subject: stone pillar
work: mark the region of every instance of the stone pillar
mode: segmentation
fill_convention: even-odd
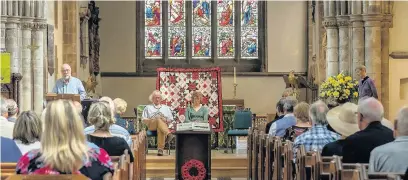
[[[384,107],[385,117],[388,118],[389,112],[389,28],[392,27],[392,18],[393,18],[392,14],[388,14],[391,12],[386,12],[384,13],[388,13],[384,15],[382,30],[381,33],[381,40],[382,46],[381,44],[382,54],[382,58],[381,56],[382,61],[381,70],[382,68],[382,73],[381,77],[382,87],[381,91],[382,103]],[[385,2],[383,3],[387,3],[389,2]],[[388,7],[387,5],[386,8]]]
[[[34,91],[34,110],[37,114],[41,114],[43,109],[44,97],[44,60],[43,47],[44,49],[43,38],[44,34],[43,32],[46,27],[45,21],[40,19],[34,19],[32,35],[32,53],[33,71],[34,79],[33,77]]]
[[[18,43],[18,24],[19,18],[14,16],[9,16],[5,22],[6,26],[5,39],[5,43],[6,51],[10,52],[11,58],[10,56],[11,63],[10,61],[11,69],[11,73],[19,73],[19,69],[20,57]]]
[[[33,110],[32,103],[33,98],[32,95],[33,90],[32,87],[33,86],[32,79],[32,63],[31,50],[36,48],[32,46],[31,42],[31,38],[32,34],[31,31],[33,18],[26,17],[21,19],[22,37],[22,83],[21,81],[22,87],[21,89],[22,95],[20,107],[21,111]]]
[[[352,66],[351,70],[352,70],[353,79],[359,80],[360,78],[359,74],[356,73],[355,69],[359,66],[364,64],[365,51],[364,50],[364,23],[362,17],[362,7],[363,5],[361,1],[353,1],[352,4],[352,13],[350,16],[350,20],[352,27],[352,37],[351,35],[352,43]]]
[[[339,72],[347,73],[351,73],[349,72],[350,66],[350,58],[349,53],[350,55],[349,48],[349,16],[345,15],[339,15],[341,16],[337,16],[337,24],[339,28]],[[344,10],[345,11],[342,6],[342,14]]]
[[[5,39],[6,41],[5,31],[6,33],[6,27],[5,23],[6,23],[7,16],[2,14],[0,20],[1,22],[0,26],[1,28],[0,32],[1,30],[0,35],[1,33],[0,46],[1,49],[0,50],[2,52],[6,50],[5,48],[6,46]]]
[[[334,1],[330,1],[328,2],[324,2],[324,9],[325,7],[324,14],[324,20],[323,25],[325,26],[327,34],[326,60],[327,65],[326,66],[326,78],[338,74],[339,67],[338,56],[339,52],[338,51],[338,38],[339,40],[336,18],[336,2]]]
[[[331,76],[336,75],[340,72],[338,72],[339,68],[338,56],[339,52],[338,47],[338,31],[335,17],[325,17],[324,20],[323,25],[325,26],[327,34],[326,63],[327,63],[326,68],[326,78],[330,77]]]
[[[382,72],[381,63],[381,34],[382,20],[383,18],[381,14],[377,13],[378,14],[364,14],[363,17],[365,29],[365,65],[367,69],[367,75],[374,80],[377,91],[378,92],[379,100],[381,100],[381,70]],[[368,6],[369,12],[373,12],[375,8]]]

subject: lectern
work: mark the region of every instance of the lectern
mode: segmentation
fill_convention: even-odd
[[[62,94],[48,93],[45,98],[47,102],[53,101],[55,100],[64,99],[73,101],[77,101],[80,102],[80,95],[76,94]]]
[[[211,179],[211,139],[211,131],[176,131],[176,162],[175,179],[179,180],[188,179],[194,179],[191,177],[197,177],[197,179],[202,179],[206,180]]]

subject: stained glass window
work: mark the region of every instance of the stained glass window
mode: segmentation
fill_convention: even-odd
[[[197,58],[200,57],[210,57],[211,55],[211,1],[209,0],[193,0],[192,3],[192,19],[193,23],[192,30],[192,55]]]
[[[160,0],[149,0],[145,2],[145,54],[146,58],[160,58],[162,55],[162,21],[161,16],[162,18],[162,12],[161,10],[162,4]]]
[[[169,57],[183,57],[186,55],[185,50],[186,52],[185,45],[186,36],[185,19],[185,4],[184,0],[169,0],[168,11],[169,9],[169,20],[168,18],[169,26],[168,36],[169,44]]]
[[[258,4],[257,0],[243,0],[241,6],[241,57],[244,58],[257,58],[258,56]]]
[[[234,32],[234,1],[232,0],[218,0],[217,3],[217,16],[218,24],[217,22],[218,27],[217,36],[217,44],[218,56],[221,57],[225,57],[230,58],[234,57],[235,48],[234,44],[235,40]]]

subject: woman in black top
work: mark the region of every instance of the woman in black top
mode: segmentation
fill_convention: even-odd
[[[112,113],[109,106],[106,102],[98,102],[93,104],[90,108],[88,115],[88,121],[90,124],[95,126],[95,131],[87,136],[88,140],[89,141],[95,144],[101,148],[105,149],[110,156],[118,156],[123,155],[125,149],[127,149],[130,156],[130,162],[134,162],[134,158],[130,148],[126,141],[122,138],[113,136],[109,131],[110,126],[116,122],[112,117]]]

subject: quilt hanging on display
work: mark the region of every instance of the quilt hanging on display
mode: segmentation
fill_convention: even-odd
[[[173,111],[174,118],[177,123],[184,122],[185,118],[184,113],[190,102],[193,91],[198,91],[203,94],[202,105],[208,108],[209,114],[209,122],[214,132],[223,132],[222,100],[221,77],[221,72],[219,67],[214,68],[157,68],[157,72],[156,89],[161,91],[163,96],[163,102],[161,103],[168,105]]]

